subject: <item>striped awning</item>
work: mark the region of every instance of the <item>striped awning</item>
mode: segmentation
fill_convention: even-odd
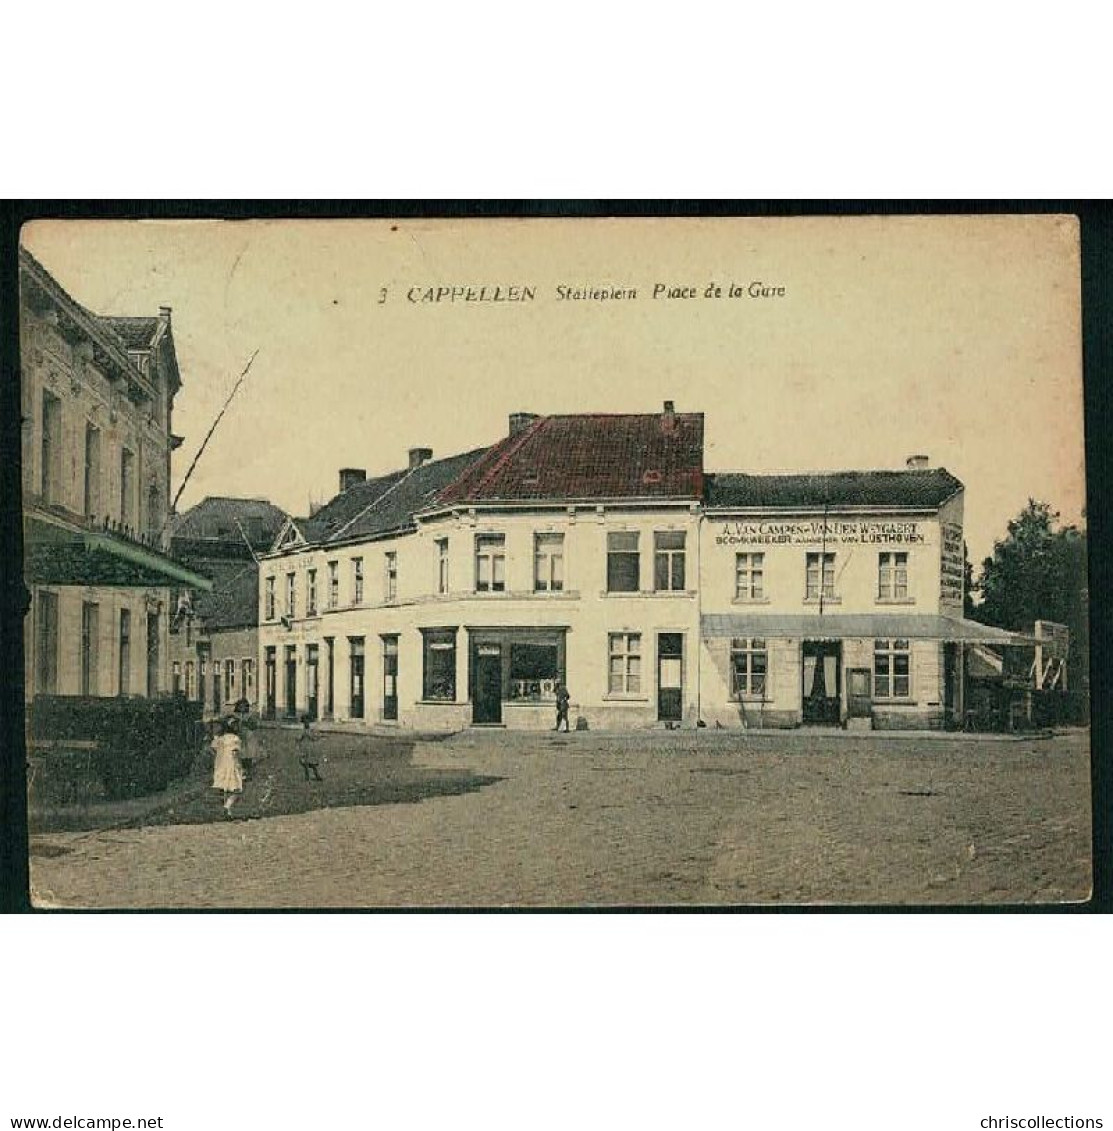
[[[704,614],[701,618],[701,632],[704,639],[737,636],[834,640],[850,638],[899,639],[928,639],[949,642],[1006,645],[1033,645],[1036,639],[961,618],[935,614],[904,614],[889,612],[857,614],[793,614],[746,612],[722,614]]]

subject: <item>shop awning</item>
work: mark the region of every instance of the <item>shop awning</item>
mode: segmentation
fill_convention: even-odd
[[[146,587],[183,586],[207,592],[213,589],[212,581],[158,548],[111,529],[84,526],[69,517],[44,511],[27,511],[24,516],[24,574],[27,583],[68,586]]]
[[[848,638],[901,639],[929,639],[950,642],[1008,645],[1034,645],[1036,639],[961,618],[934,614],[905,614],[886,612],[859,614],[790,614],[748,612],[724,614],[706,614],[701,617],[701,632],[704,639],[737,636],[839,640]]]

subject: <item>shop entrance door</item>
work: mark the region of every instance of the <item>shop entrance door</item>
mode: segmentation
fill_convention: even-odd
[[[398,667],[398,636],[383,636],[383,720],[394,721],[398,719],[398,696],[397,689]]]
[[[501,646],[496,644],[478,644],[476,650],[475,693],[473,707],[473,722],[481,724],[499,724],[502,720],[502,667]]]
[[[837,641],[814,641],[804,640],[802,647],[802,682],[803,704],[802,720],[805,725],[838,725],[841,721],[841,643]]]
[[[683,706],[683,636],[678,633],[660,633],[658,637],[658,720],[668,722],[678,722],[682,720]]]
[[[318,716],[319,694],[319,671],[318,646],[314,644],[306,646],[306,713],[311,720],[316,720]]]

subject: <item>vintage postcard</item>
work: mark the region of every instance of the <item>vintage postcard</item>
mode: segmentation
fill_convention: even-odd
[[[38,221],[23,228],[19,263],[28,793],[32,900],[41,908],[534,908],[1056,904],[1089,899],[1092,855],[1079,229],[1072,215],[896,217],[162,221]]]

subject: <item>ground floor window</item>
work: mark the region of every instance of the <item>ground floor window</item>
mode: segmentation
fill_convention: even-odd
[[[732,678],[731,687],[732,695],[737,698],[762,697],[766,694],[768,667],[768,652],[765,638],[733,638],[731,644],[731,668]]]
[[[349,637],[350,653],[350,674],[349,707],[350,718],[364,718],[365,671],[365,637]]]
[[[430,629],[423,632],[424,655],[423,698],[427,700],[456,701],[456,629]]]
[[[186,661],[185,668],[185,693],[187,698],[191,700],[196,699],[196,671],[194,661]]]
[[[241,674],[242,678],[241,695],[250,702],[253,702],[255,689],[254,678],[254,663],[252,659],[248,658],[244,658],[241,662]]]
[[[224,674],[224,701],[231,704],[235,699],[235,661],[229,659],[225,661]]]
[[[874,699],[908,698],[910,694],[910,649],[908,640],[898,639],[879,639],[875,641],[874,658]]]
[[[557,684],[560,679],[560,658],[557,644],[513,643],[510,647],[510,683],[509,692],[511,700],[555,701]]]
[[[633,695],[641,694],[641,635],[637,633],[610,633],[609,638],[609,690],[610,694]]]
[[[85,696],[94,696],[98,694],[98,666],[99,606],[94,603],[84,602],[82,606],[81,647],[81,694]]]
[[[182,678],[181,663],[178,661],[172,661],[172,681],[171,690],[174,695],[180,694],[182,690]]]

